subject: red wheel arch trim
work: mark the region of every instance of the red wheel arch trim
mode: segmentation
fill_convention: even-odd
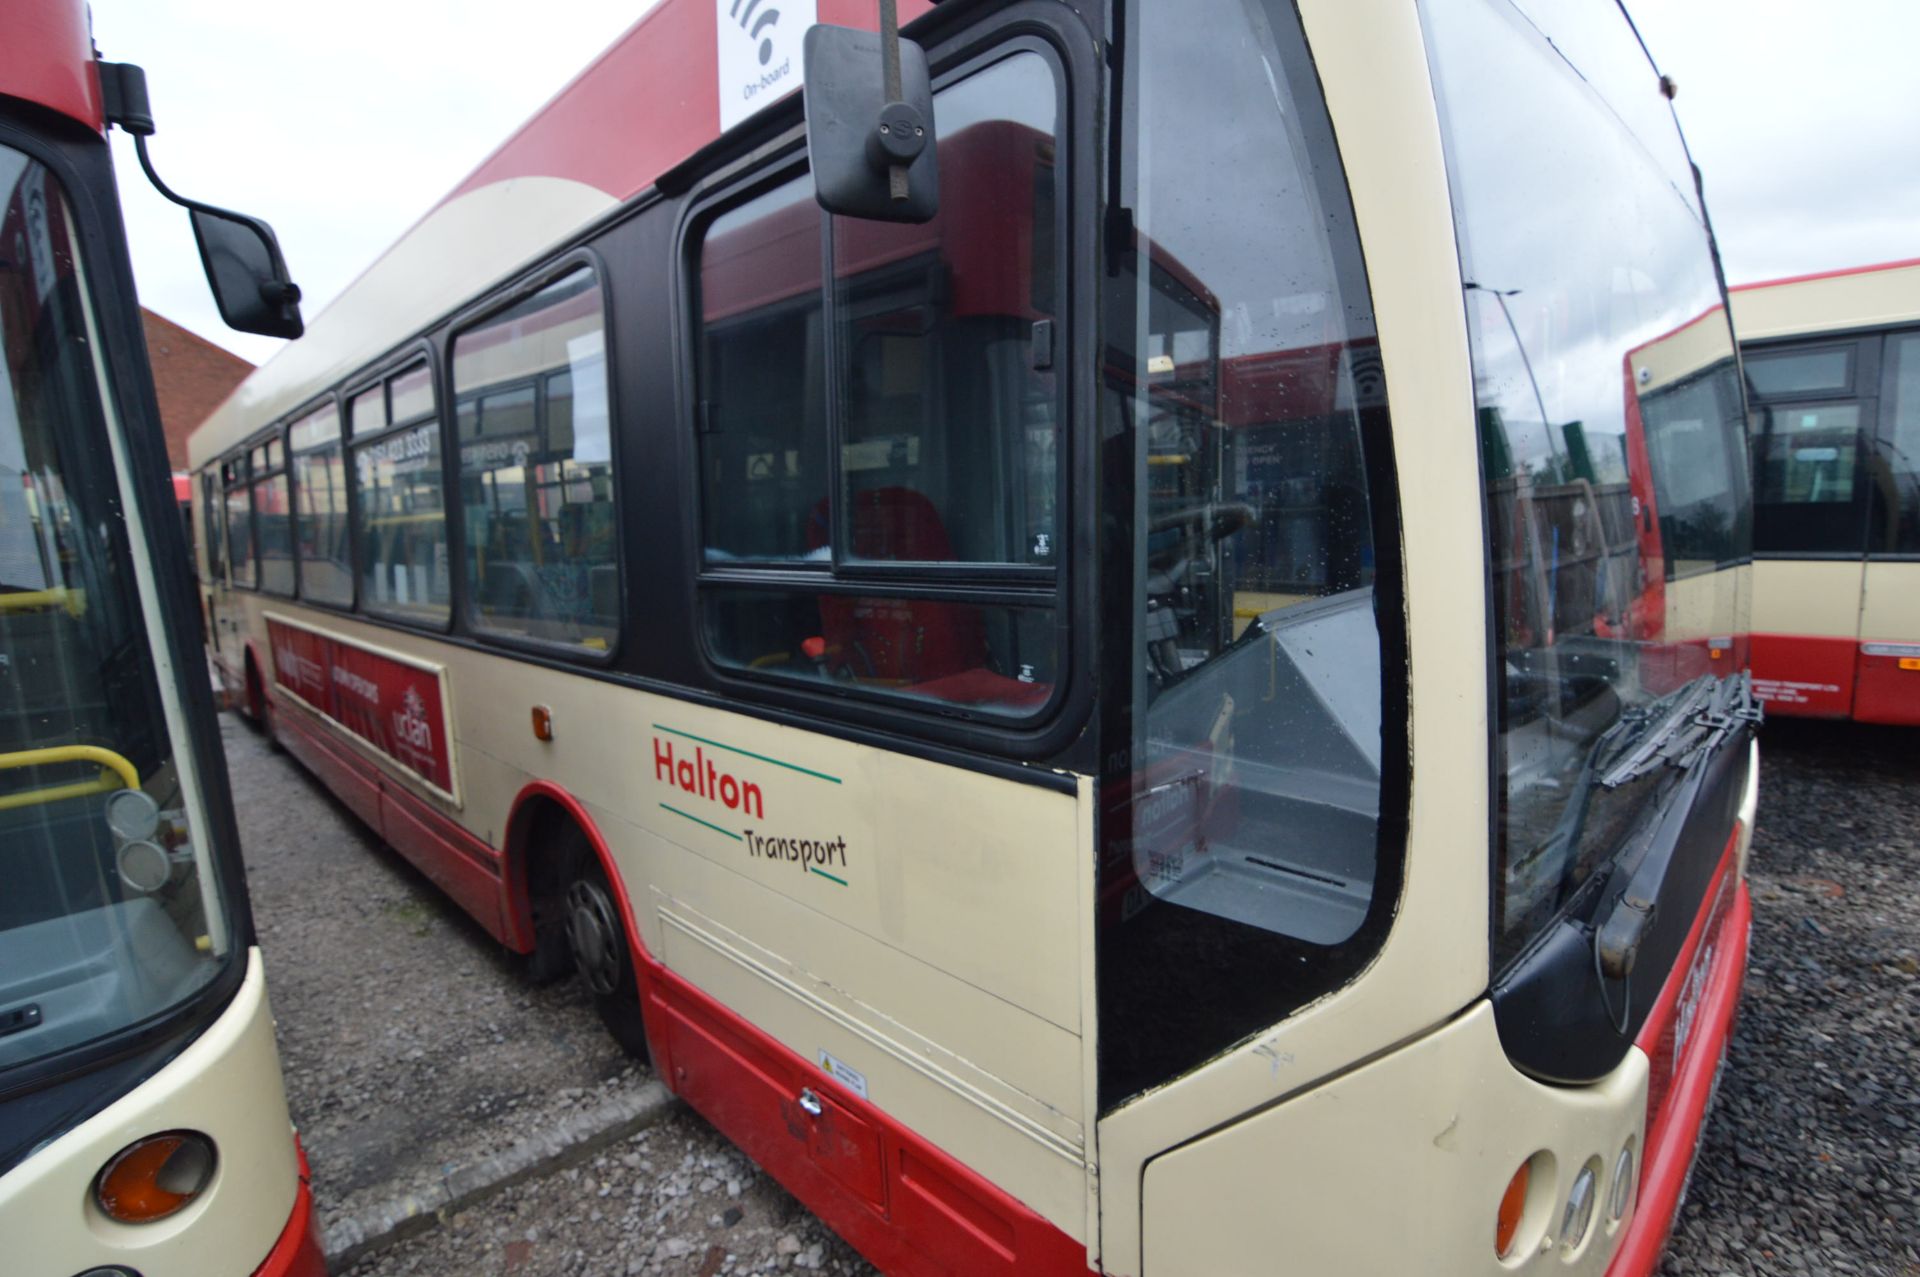
[[[630,944],[637,966],[644,966],[639,957],[644,953],[622,882],[610,850],[593,817],[576,797],[556,782],[539,778],[524,785],[513,801],[501,845],[504,858],[502,915],[507,943],[518,952],[531,952],[535,941],[526,871],[530,813],[535,799],[546,799],[560,806],[590,842],[619,901]]]

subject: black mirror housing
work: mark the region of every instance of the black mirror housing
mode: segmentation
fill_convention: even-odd
[[[234,330],[289,339],[301,337],[304,327],[299,308],[300,289],[292,283],[272,228],[260,219],[199,204],[188,205],[203,265],[223,321]]]
[[[924,49],[909,40],[899,40],[901,94],[890,102],[885,91],[881,34],[831,25],[814,25],[805,34],[803,91],[809,158],[819,204],[830,213],[883,221],[925,223],[938,209],[938,165],[930,75]],[[891,173],[896,167],[905,171],[904,198],[895,198]]]

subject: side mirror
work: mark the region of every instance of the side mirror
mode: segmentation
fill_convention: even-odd
[[[924,223],[936,215],[938,204],[938,175],[932,94],[926,52],[917,44],[884,34],[818,24],[807,30],[804,41],[804,100],[809,157],[819,203],[827,212],[873,220]],[[898,92],[889,95],[887,81],[889,42],[898,49]]]
[[[304,330],[299,308],[301,290],[293,284],[273,231],[265,221],[181,197],[159,178],[147,153],[146,138],[156,132],[143,68],[133,64],[96,61],[107,122],[125,130],[133,137],[139,162],[150,182],[163,197],[188,209],[204,268],[224,322],[235,330],[288,339],[300,338]]]
[[[190,204],[190,215],[202,262],[224,323],[238,331],[291,339],[300,337],[304,330],[299,308],[300,288],[292,283],[272,228],[263,220],[199,204]]]

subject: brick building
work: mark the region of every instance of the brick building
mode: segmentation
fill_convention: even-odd
[[[187,436],[254,370],[254,365],[144,307],[142,318],[171,468],[178,472],[187,469]]]

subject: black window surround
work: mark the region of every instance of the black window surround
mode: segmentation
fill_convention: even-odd
[[[700,617],[708,595],[720,590],[788,590],[827,596],[925,600],[1050,612],[1059,670],[1049,699],[1027,719],[956,705],[912,701],[860,688],[769,677],[720,662],[703,623],[696,621],[702,664],[715,682],[739,697],[919,735],[949,736],[1019,756],[1043,751],[1085,714],[1089,642],[1068,623],[1077,591],[1090,589],[1094,572],[1074,570],[1075,549],[1093,547],[1090,457],[1078,419],[1092,401],[1077,352],[1092,349],[1089,331],[1094,309],[1079,262],[1091,242],[1072,216],[1055,214],[1054,367],[1063,373],[1055,392],[1060,454],[1055,477],[1058,549],[1051,564],[861,559],[849,554],[840,449],[846,423],[839,375],[827,377],[828,518],[831,562],[715,563],[706,558],[697,472],[688,475],[695,496],[683,513],[693,585],[689,614]],[[701,253],[708,228],[726,213],[806,172],[798,137],[715,172],[696,184],[678,230],[678,318],[685,327],[680,371],[690,471],[697,471],[701,377],[698,365],[703,329],[700,313]],[[1033,52],[1044,58],[1055,82],[1057,156],[1052,196],[1061,211],[1088,200],[1086,166],[1074,163],[1088,125],[1074,105],[1076,42],[1063,36],[1048,5],[1017,5],[1004,24],[980,32],[934,76],[935,94],[1018,53]],[[833,257],[836,219],[822,215],[820,259],[825,368],[840,368],[835,319],[848,305],[836,285]]]

